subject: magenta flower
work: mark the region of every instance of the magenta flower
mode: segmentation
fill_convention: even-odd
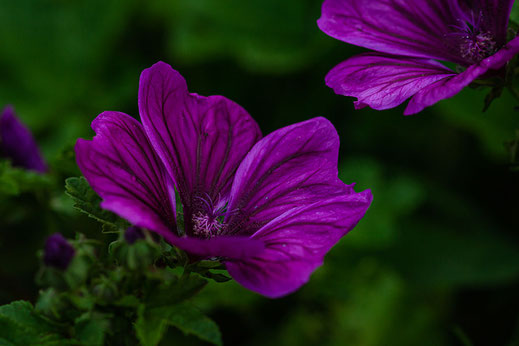
[[[318,22],[320,29],[330,36],[349,43],[377,51],[358,55],[343,62],[330,71],[326,77],[326,84],[338,94],[356,97],[355,108],[359,109],[367,106],[379,110],[393,108],[411,98],[403,114],[409,115],[417,113],[439,101],[455,95],[475,80],[498,74],[500,69],[519,52],[519,37],[506,42],[508,20],[514,0],[415,0],[411,1],[391,0],[325,0],[322,7],[322,15]],[[451,62],[460,65],[462,72],[455,72],[437,61]]]
[[[5,107],[0,116],[0,155],[9,158],[13,165],[42,173],[47,172],[47,167],[40,153],[36,143],[30,132],[20,121],[16,116],[12,106]]]
[[[43,258],[45,265],[56,268],[62,270],[66,270],[75,255],[75,250],[71,244],[59,233],[55,233],[47,238],[45,245]]]
[[[138,226],[156,232],[172,244],[197,257],[218,258],[225,263],[230,275],[246,288],[270,297],[278,297],[294,291],[307,281],[310,275],[323,261],[323,257],[337,241],[356,225],[373,200],[370,191],[355,193],[352,186],[345,185],[337,177],[339,138],[332,124],[324,118],[316,118],[280,129],[261,139],[259,127],[243,108],[222,96],[205,97],[189,93],[184,78],[165,63],[160,62],[143,71],[140,79],[139,106],[142,123],[123,113],[105,111],[93,121],[92,126],[96,134],[92,141],[79,139],[76,146],[78,165],[92,187],[103,199],[102,207],[114,212]],[[183,210],[183,224],[177,226],[175,188],[178,192]]]

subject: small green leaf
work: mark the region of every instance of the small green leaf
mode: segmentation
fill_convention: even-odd
[[[197,266],[198,268],[213,269],[225,269],[225,267],[218,261],[207,260],[203,260],[199,262],[198,261]]]
[[[135,326],[136,335],[143,346],[154,346],[158,344],[162,338],[167,329],[167,324],[165,320],[156,315],[151,314],[151,315],[148,314],[144,305],[141,305],[138,310],[138,317]]]
[[[93,191],[84,177],[72,177],[67,179],[66,180],[66,193],[73,199],[75,208],[100,222],[104,224],[103,231],[108,233],[112,233],[119,229],[128,227],[128,223],[118,217],[114,214],[100,207],[101,198]]]
[[[217,273],[209,271],[207,271],[201,274],[202,275],[207,278],[211,279],[217,282],[226,282],[231,280],[233,279],[229,276],[222,273]]]
[[[488,110],[494,100],[498,98],[502,95],[503,90],[503,86],[497,86],[492,88],[490,92],[486,95],[484,102],[484,106],[482,111],[485,112]]]
[[[174,326],[186,334],[194,335],[203,340],[218,345],[222,345],[221,334],[217,324],[188,302],[183,302],[178,304],[156,308],[146,309],[143,305],[139,310],[139,314],[136,326],[136,331],[140,341],[145,345],[154,345],[158,344],[166,331],[168,326]]]

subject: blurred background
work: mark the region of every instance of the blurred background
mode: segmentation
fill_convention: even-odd
[[[511,171],[505,142],[513,139],[519,126],[517,103],[506,93],[482,114],[485,90],[468,90],[415,116],[403,117],[403,107],[381,112],[366,109],[354,112],[352,99],[336,95],[324,83],[324,76],[334,65],[362,50],[328,37],[317,29],[321,0],[0,0],[0,105],[13,104],[20,118],[31,128],[53,170],[51,175],[34,184],[0,185],[0,305],[15,299],[35,299],[38,289],[33,281],[39,264],[36,254],[47,235],[59,231],[72,238],[77,231],[92,237],[100,237],[100,226],[72,209],[70,199],[63,194],[64,178],[80,174],[75,166],[72,147],[78,137],[91,138],[90,122],[103,110],[119,110],[138,117],[137,96],[139,73],[160,59],[170,64],[186,78],[190,91],[205,95],[222,94],[242,105],[256,120],[265,134],[281,127],[317,116],[325,116],[335,124],[341,138],[340,177],[347,183],[357,182],[357,191],[371,188],[375,200],[362,222],[327,255],[324,266],[315,272],[310,282],[296,293],[280,300],[269,300],[244,289],[234,282],[210,285],[195,300],[220,326],[226,345],[519,345],[519,236],[518,232],[519,173]],[[201,342],[171,330],[164,344],[196,344]]]

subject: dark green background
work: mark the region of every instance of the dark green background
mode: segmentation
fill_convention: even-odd
[[[36,254],[47,235],[58,230],[71,237],[78,231],[99,238],[99,225],[74,211],[62,188],[65,176],[79,174],[71,163],[71,147],[78,137],[91,138],[90,122],[103,110],[119,110],[137,117],[137,96],[139,73],[160,59],[170,64],[187,79],[190,90],[203,95],[222,94],[242,105],[257,120],[264,134],[284,126],[320,115],[334,122],[341,138],[340,177],[347,183],[356,182],[358,191],[371,188],[375,199],[363,221],[328,254],[324,265],[299,292],[279,300],[268,300],[232,283],[210,285],[195,302],[221,326],[225,344],[262,345],[518,345],[519,341],[519,242],[518,229],[519,173],[511,172],[504,142],[513,139],[519,124],[516,102],[507,94],[495,102],[487,113],[481,112],[485,90],[466,90],[454,98],[440,103],[415,116],[403,117],[403,107],[381,112],[370,110],[353,111],[352,99],[336,95],[324,83],[324,76],[334,65],[363,50],[333,39],[318,30],[316,21],[320,15],[320,0],[0,0],[0,105],[13,103],[21,119],[31,128],[53,170],[52,181],[45,191],[0,195],[0,304],[16,299],[34,299],[38,289],[32,282],[39,263]],[[163,344],[199,342],[172,331]]]

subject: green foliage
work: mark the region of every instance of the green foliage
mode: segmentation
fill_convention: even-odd
[[[9,161],[0,159],[0,198],[3,196],[15,196],[28,191],[35,193],[47,189],[51,183],[49,176],[32,171],[27,170],[22,168],[12,167]]]
[[[204,61],[209,58],[230,57],[236,60],[249,69],[282,72],[297,70],[322,56],[329,47],[328,41],[321,40],[323,34],[317,30],[315,10],[319,8],[319,4],[296,0],[277,1],[273,0],[224,0],[216,2],[209,0],[192,0],[170,1],[159,0],[153,3],[153,8],[158,15],[166,18],[169,31],[168,45],[173,55],[182,61],[191,63]],[[314,23],[313,28],[307,23]]]
[[[8,305],[0,306],[0,345],[45,345],[56,344],[61,338],[57,332],[57,328],[33,312],[33,307],[29,302],[23,301],[15,301]]]
[[[316,27],[322,1],[302,0],[177,0],[128,1],[120,0],[21,0],[0,2],[0,61],[2,68],[0,102],[13,104],[24,123],[33,131],[52,170],[43,176],[0,163],[0,303],[28,297],[36,304],[17,302],[18,319],[2,306],[0,317],[0,344],[46,344],[139,344],[137,328],[151,344],[181,344],[179,330],[190,335],[189,344],[220,341],[216,327],[196,310],[195,305],[218,321],[227,344],[334,345],[458,345],[462,334],[476,345],[506,345],[519,335],[517,304],[518,257],[517,218],[517,175],[508,171],[518,148],[515,133],[519,126],[515,100],[507,89],[496,99],[501,89],[471,88],[412,117],[402,117],[403,108],[378,112],[367,109],[353,112],[352,99],[336,95],[323,83],[324,76],[335,65],[362,50],[327,36]],[[74,211],[61,185],[65,177],[81,175],[74,161],[73,146],[78,137],[91,138],[90,122],[101,111],[112,108],[138,117],[137,93],[139,72],[159,59],[169,63],[186,77],[191,92],[226,95],[245,107],[266,134],[279,127],[320,115],[331,119],[341,138],[340,177],[347,183],[357,182],[356,191],[370,188],[374,195],[373,205],[358,226],[332,249],[322,266],[299,292],[278,300],[265,299],[230,280],[219,261],[196,261],[184,252],[149,237],[130,245],[110,232],[121,232],[128,224],[98,206],[100,201],[83,178],[73,178],[67,188],[75,206],[92,219]],[[73,234],[86,234],[89,239],[73,241],[79,256],[65,272],[45,268],[39,279],[39,295],[32,281],[38,258],[33,254],[42,247],[45,236],[58,231],[73,239]],[[177,222],[184,224],[181,204],[177,203]],[[510,17],[519,24],[517,1]],[[508,36],[515,37],[518,26],[514,22]],[[486,114],[481,112],[487,96],[487,107],[493,101]],[[87,241],[92,251],[84,250]]]
[[[519,23],[519,4],[515,2],[514,2],[511,13],[510,19],[516,23]]]
[[[93,312],[87,312],[79,316],[75,321],[75,336],[77,340],[86,345],[104,345],[105,336],[108,331],[110,327],[110,316],[104,314]]]
[[[189,303],[182,303],[173,305],[146,309],[145,306],[141,306],[138,311],[138,318],[135,327],[139,339],[144,346],[153,346],[158,344],[164,335],[168,326],[173,326],[179,329],[186,334],[193,334],[201,339],[217,345],[222,345],[221,334],[218,327],[213,321],[203,314],[195,307]]]
[[[84,177],[74,177],[66,179],[66,193],[73,199],[75,208],[103,224],[103,232],[108,233],[117,232],[128,227],[128,223],[118,217],[114,214],[100,207],[101,199],[92,189]]]

